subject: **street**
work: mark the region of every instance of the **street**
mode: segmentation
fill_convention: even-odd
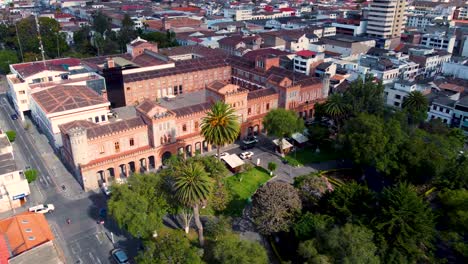
[[[15,160],[19,169],[25,169],[29,167],[38,171],[38,177],[36,181],[30,184],[31,193],[26,204],[14,211],[21,212],[34,205],[45,203],[51,203],[55,205],[55,211],[45,215],[61,249],[63,256],[67,263],[99,264],[112,263],[110,252],[114,247],[122,247],[133,257],[138,249],[129,242],[112,221],[106,221],[104,225],[97,224],[99,209],[106,207],[106,197],[101,193],[83,192],[81,187],[74,177],[67,171],[52,149],[44,135],[39,133],[33,125],[26,126],[21,120],[12,120],[11,116],[14,111],[4,93],[0,97],[0,126],[3,131],[14,130],[18,134],[13,145]],[[8,212],[0,216],[5,217],[14,212]],[[72,223],[67,224],[68,217]]]

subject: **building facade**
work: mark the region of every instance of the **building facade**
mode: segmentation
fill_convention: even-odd
[[[391,40],[399,40],[406,21],[406,16],[405,12],[406,8],[407,0],[375,0],[370,4],[368,16],[368,22],[366,32],[368,36],[379,38],[385,41],[383,47],[388,48],[394,46]]]

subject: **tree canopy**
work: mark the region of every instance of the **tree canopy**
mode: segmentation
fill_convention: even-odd
[[[168,263],[189,264],[201,264],[203,262],[198,252],[197,248],[191,246],[189,240],[179,231],[173,231],[162,234],[153,240],[146,241],[144,250],[140,252],[136,259],[139,264],[164,264]]]
[[[215,261],[215,263],[226,264],[247,264],[254,263],[263,264],[269,263],[266,251],[259,243],[245,240],[241,239],[236,235],[230,235],[232,236],[227,236],[220,240],[214,245],[212,254]]]
[[[15,51],[7,50],[0,50],[0,73],[6,74],[10,72],[9,66],[10,64],[14,64],[19,62],[17,54]]]
[[[302,207],[301,201],[296,190],[289,184],[281,182],[269,182],[258,189],[252,200],[252,215],[257,228],[261,234],[269,234],[283,231],[287,231],[292,224],[295,217],[300,211]]]
[[[400,182],[397,186],[383,189],[379,202],[378,211],[372,222],[380,245],[381,254],[390,259],[405,259],[411,262],[421,261],[426,262],[429,260],[435,233],[435,216],[428,204],[419,197],[414,187]]]
[[[304,123],[303,119],[299,118],[295,112],[290,110],[286,110],[281,108],[269,111],[263,120],[263,125],[269,134],[280,138],[289,137],[296,132],[302,132],[304,128]]]
[[[152,236],[156,230],[162,226],[162,219],[167,213],[168,205],[163,193],[159,191],[162,187],[162,183],[161,178],[157,175],[153,174],[141,175],[137,174],[128,178],[128,184],[113,184],[111,187],[112,195],[108,203],[109,212],[116,221],[120,228],[127,230],[131,234],[136,237],[148,238]]]

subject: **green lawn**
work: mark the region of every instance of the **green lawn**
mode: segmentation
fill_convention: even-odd
[[[285,158],[289,163],[289,164],[293,166],[310,164],[311,163],[315,163],[332,160],[335,160],[341,157],[340,153],[333,150],[327,149],[321,149],[320,153],[316,153],[314,148],[308,147],[289,154]]]
[[[269,173],[264,169],[260,167],[257,167],[249,171],[237,174],[229,177],[225,179],[225,184],[227,188],[231,195],[232,199],[223,213],[227,215],[236,216],[241,216],[242,211],[248,202],[248,200],[255,192],[260,186],[270,179]]]

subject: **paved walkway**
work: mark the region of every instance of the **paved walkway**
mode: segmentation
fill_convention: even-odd
[[[89,193],[84,192],[81,186],[71,173],[66,169],[64,165],[54,152],[45,135],[38,132],[35,126],[31,124],[27,130],[27,134],[29,135],[32,142],[39,154],[42,158],[46,167],[50,174],[51,179],[58,187],[60,192],[65,198],[72,199],[81,199],[88,196]],[[25,122],[31,122],[29,119]],[[66,188],[62,188],[63,185]]]

